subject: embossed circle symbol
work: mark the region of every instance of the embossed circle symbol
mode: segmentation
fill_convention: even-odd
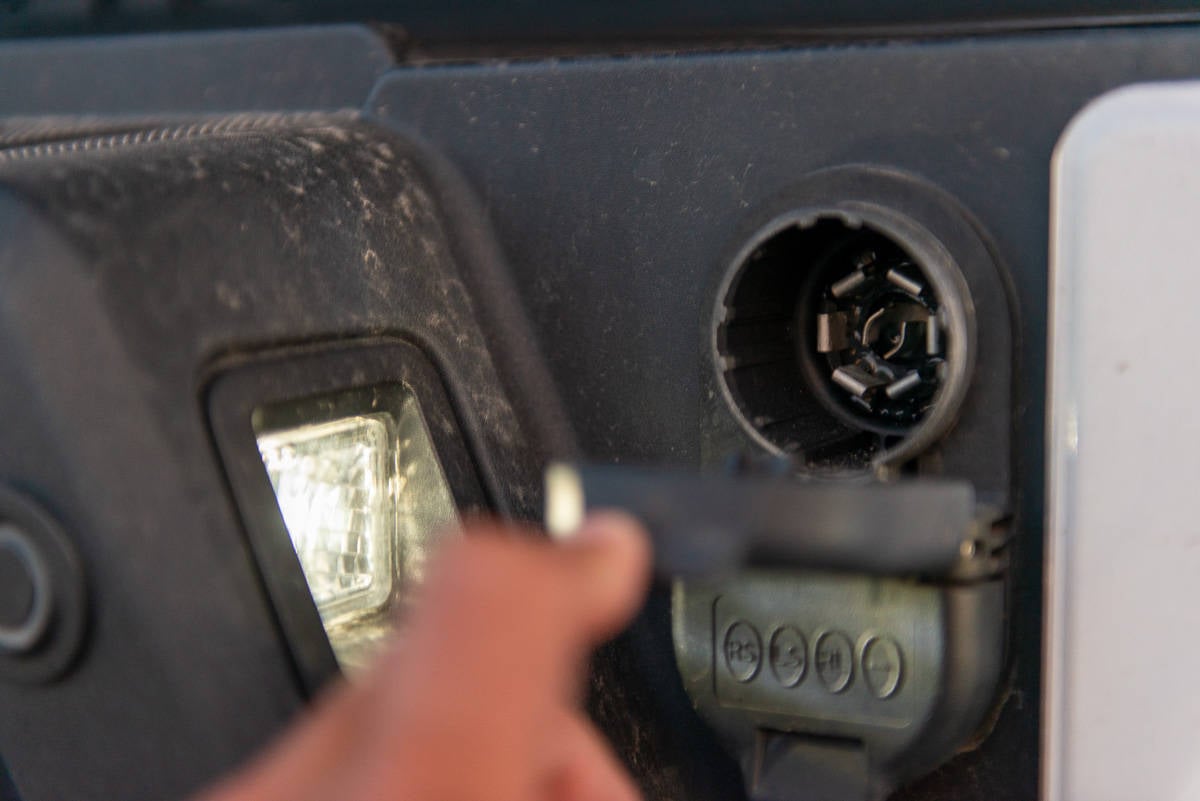
[[[853,674],[853,647],[848,637],[840,632],[835,631],[822,633],[816,642],[815,652],[816,672],[821,682],[830,692],[839,693],[849,685]]]
[[[751,625],[743,621],[737,621],[728,628],[723,645],[723,652],[725,664],[731,675],[738,681],[743,683],[751,681],[758,673],[761,667],[763,654],[762,641],[758,631]]]
[[[803,680],[807,667],[807,643],[803,635],[796,629],[790,626],[785,626],[777,629],[772,635],[769,647],[770,664],[773,675],[780,684],[788,688],[796,686]]]
[[[891,639],[884,637],[873,637],[864,645],[862,653],[862,667],[864,680],[871,692],[879,699],[886,699],[892,696],[898,689],[903,673],[902,655],[898,645]]]

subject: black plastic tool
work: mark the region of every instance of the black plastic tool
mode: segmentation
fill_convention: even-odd
[[[657,573],[674,576],[721,574],[749,566],[819,569],[891,576],[918,575],[934,577],[947,575],[973,554],[977,518],[974,488],[961,481],[863,482],[800,481],[781,477],[705,475],[644,468],[554,465],[547,471],[547,524],[553,533],[563,533],[576,525],[587,511],[606,508],[624,509],[644,522],[653,542]]]

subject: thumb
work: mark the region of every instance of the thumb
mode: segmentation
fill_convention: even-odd
[[[638,609],[644,597],[649,578],[651,559],[649,543],[640,524],[633,518],[621,512],[605,511],[591,515],[579,530],[564,540],[562,550],[574,575],[573,584],[576,588],[577,620],[591,643],[605,639],[620,630]]]
[[[583,656],[592,645],[615,634],[637,610],[648,584],[650,554],[639,524],[626,516],[607,514],[590,518],[574,537],[560,545],[521,536],[498,524],[469,524],[464,537],[437,556],[409,627],[395,647],[376,667],[369,682],[377,688],[369,723],[373,753],[388,755],[378,760],[375,787],[404,786],[413,798],[431,798],[430,788],[442,788],[441,798],[531,799],[544,773],[546,735],[561,714],[562,704],[575,696]],[[464,771],[447,755],[471,754],[471,769]]]
[[[554,697],[572,686],[579,658],[593,645],[615,634],[638,609],[649,582],[650,548],[640,526],[627,515],[608,513],[590,517],[576,534],[561,545],[519,536],[499,524],[469,525],[463,538],[438,555],[416,605],[413,626],[403,633],[395,649],[375,669],[383,681],[402,668],[417,685],[475,687],[474,698],[520,698],[525,689]],[[496,694],[483,691],[493,684]]]

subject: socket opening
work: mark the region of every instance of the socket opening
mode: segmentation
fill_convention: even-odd
[[[778,219],[757,235],[739,254],[721,291],[716,313],[715,352],[720,382],[741,423],[756,441],[771,451],[791,455],[809,469],[855,469],[906,462],[936,442],[953,423],[969,380],[973,312],[964,278],[946,249],[930,234],[907,217],[886,209],[863,204],[852,207],[796,213]]]

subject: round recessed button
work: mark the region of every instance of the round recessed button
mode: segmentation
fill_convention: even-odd
[[[863,647],[862,656],[862,667],[864,680],[871,692],[879,699],[886,699],[894,695],[900,684],[903,672],[903,659],[899,646],[891,639],[884,637],[871,637]]]
[[[17,653],[28,652],[38,645],[50,623],[52,594],[48,569],[36,546],[23,530],[12,524],[2,524],[0,528],[0,652]]]
[[[0,547],[0,629],[14,628],[22,624],[28,617],[33,605],[35,591],[32,578],[24,562],[13,548]]]
[[[744,621],[737,621],[728,628],[723,645],[724,662],[731,675],[738,681],[743,683],[751,681],[758,673],[761,667],[763,652],[761,637],[754,627]]]
[[[772,672],[777,681],[786,688],[796,687],[803,679],[807,668],[807,643],[803,635],[796,629],[790,626],[786,626],[776,629],[771,638],[769,648],[770,663]]]
[[[816,641],[815,650],[816,670],[818,677],[827,690],[834,693],[840,693],[849,685],[853,674],[853,647],[848,637],[840,632],[833,631],[821,634]]]
[[[85,585],[82,566],[72,543],[63,533],[56,520],[30,498],[13,488],[0,483],[0,682],[42,683],[59,677],[73,665],[82,645],[87,623]]]

